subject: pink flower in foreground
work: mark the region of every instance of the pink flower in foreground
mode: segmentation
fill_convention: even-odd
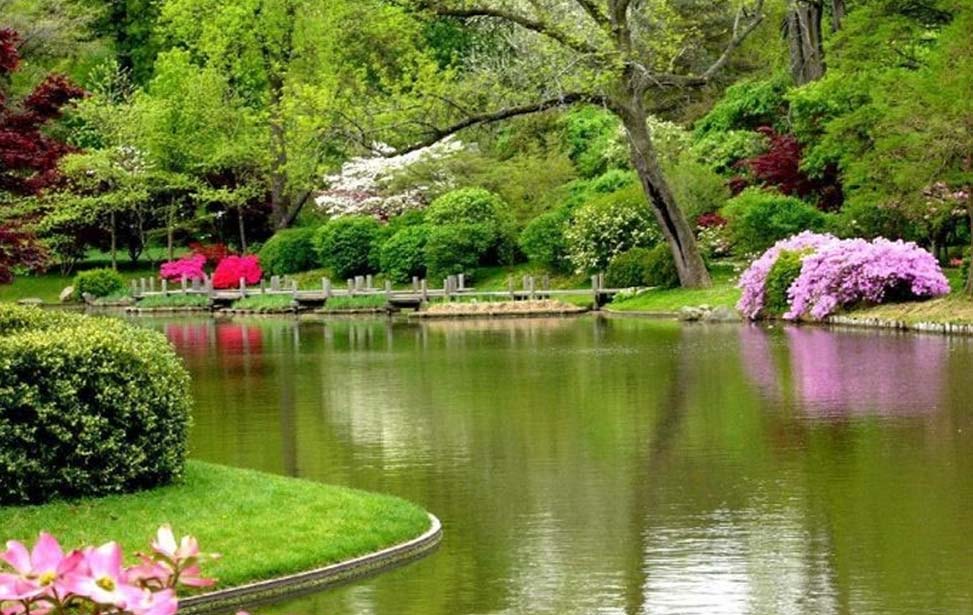
[[[142,591],[138,588],[134,588],[126,582],[125,573],[122,567],[122,552],[120,546],[113,541],[99,547],[87,549],[84,553],[84,561],[80,571],[68,576],[62,586],[70,592],[90,599],[96,603],[124,608],[132,590]]]
[[[178,602],[175,592],[171,589],[154,592],[147,589],[128,588],[125,593],[127,594],[125,611],[138,615],[174,615],[178,609]]]
[[[6,550],[0,557],[5,562],[13,568],[20,577],[22,590],[28,586],[34,586],[35,594],[50,593],[59,581],[76,570],[83,560],[82,554],[76,551],[66,556],[57,540],[49,534],[42,532],[32,550],[28,551],[25,545],[16,541],[8,541]]]

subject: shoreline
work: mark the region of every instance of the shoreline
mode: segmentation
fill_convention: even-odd
[[[200,615],[245,607],[250,608],[319,592],[379,574],[397,567],[406,565],[433,553],[440,545],[443,535],[442,523],[433,513],[427,513],[430,521],[430,527],[419,536],[384,549],[319,568],[201,594],[179,600],[179,614]]]

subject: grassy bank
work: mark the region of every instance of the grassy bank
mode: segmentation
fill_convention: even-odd
[[[843,315],[850,317],[866,319],[879,319],[910,324],[923,323],[940,323],[973,324],[973,301],[961,293],[954,292],[948,296],[933,300],[918,302],[894,303],[864,308],[851,311]]]
[[[620,296],[608,305],[607,309],[620,312],[647,312],[670,313],[675,312],[684,307],[692,307],[706,305],[713,307],[721,306],[734,307],[740,297],[740,291],[736,286],[737,278],[730,267],[721,267],[712,271],[713,286],[706,289],[688,289],[648,290],[634,296]]]
[[[52,532],[68,547],[118,540],[130,556],[137,550],[145,550],[158,525],[170,522],[177,533],[197,535],[204,551],[221,553],[223,557],[207,566],[206,571],[219,579],[218,587],[230,587],[251,581],[304,571],[371,552],[417,537],[429,527],[426,513],[419,507],[393,497],[192,461],[188,465],[184,482],[143,493],[29,507],[0,507],[1,538],[33,541],[41,530]]]

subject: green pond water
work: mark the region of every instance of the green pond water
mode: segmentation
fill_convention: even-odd
[[[400,495],[440,516],[446,532],[442,548],[425,560],[338,589],[259,610],[272,614],[470,614],[475,613],[830,614],[973,613],[973,340],[815,328],[686,325],[659,321],[588,318],[459,322],[242,320],[175,319],[139,322],[166,332],[192,371],[197,408],[191,451],[199,459]]]

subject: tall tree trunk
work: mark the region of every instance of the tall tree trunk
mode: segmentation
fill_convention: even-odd
[[[822,37],[822,22],[823,6],[820,0],[792,0],[786,19],[785,28],[789,46],[791,74],[796,85],[803,85],[821,78],[825,72],[824,55]]]
[[[832,0],[831,8],[832,7],[831,15],[832,21],[832,31],[835,32],[839,31],[842,27],[842,23],[846,13],[846,5],[845,0]]]
[[[116,219],[116,215],[113,210],[110,214],[110,247],[111,265],[113,270],[117,270],[117,242]]]
[[[244,254],[247,252],[247,243],[245,230],[244,211],[242,205],[237,208],[238,227],[241,249],[241,253]]]
[[[629,137],[631,159],[652,209],[673,254],[681,285],[688,288],[701,288],[711,286],[711,281],[698,248],[692,228],[678,204],[662,172],[647,124],[647,115],[638,99],[620,115]]]

